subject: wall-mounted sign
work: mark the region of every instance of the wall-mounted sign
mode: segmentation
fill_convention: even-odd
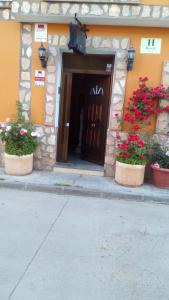
[[[112,64],[108,63],[107,63],[106,67],[106,71],[109,72],[113,71],[112,70]]]
[[[45,82],[45,71],[43,70],[35,70],[35,86],[44,86]]]
[[[151,54],[160,54],[161,52],[161,44],[162,40],[159,38],[141,38],[141,42],[140,53]]]
[[[35,24],[35,42],[47,42],[47,24],[43,24],[37,23],[39,24]]]

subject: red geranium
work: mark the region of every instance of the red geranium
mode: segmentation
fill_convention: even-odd
[[[162,84],[156,87],[148,87],[147,85],[148,77],[146,76],[144,77],[140,77],[139,80],[139,88],[134,91],[132,96],[130,99],[129,104],[128,102],[127,112],[124,117],[124,120],[131,123],[144,120],[145,122],[151,115],[155,114],[156,115],[163,112],[168,111],[169,111],[169,105],[160,108],[159,105],[159,100],[162,99],[168,99],[169,97],[169,88],[166,89]]]
[[[145,164],[146,159],[145,155],[146,153],[146,149],[144,141],[142,139],[139,134],[129,134],[126,140],[121,139],[118,143],[117,156],[116,156],[118,161],[119,161],[130,164]]]

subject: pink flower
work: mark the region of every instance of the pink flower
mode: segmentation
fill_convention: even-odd
[[[154,162],[154,166],[157,168],[160,168],[160,166],[157,162],[155,164]]]
[[[118,133],[116,136],[116,139],[120,139],[120,135]]]
[[[25,134],[25,130],[21,129],[19,132],[20,135],[24,135]]]

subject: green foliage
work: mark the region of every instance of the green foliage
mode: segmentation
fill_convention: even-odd
[[[152,152],[150,160],[151,163],[155,163],[159,164],[160,168],[162,168],[169,169],[169,149],[160,145],[159,143],[155,142],[152,146],[151,152]]]
[[[122,157],[117,156],[117,161],[128,164],[135,165],[145,165],[146,161],[145,163],[145,160],[139,159],[137,155],[136,156],[135,158],[134,156],[134,154],[132,158],[128,158]]]
[[[0,135],[1,139],[5,142],[5,149],[6,153],[13,155],[17,155],[19,156],[33,153],[36,150],[38,143],[37,135],[34,128],[33,124],[25,119],[23,110],[22,105],[19,101],[17,104],[17,111],[16,115],[14,119],[10,121],[10,120],[5,124],[0,123]]]

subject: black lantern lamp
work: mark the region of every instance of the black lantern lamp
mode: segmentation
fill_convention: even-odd
[[[42,68],[46,68],[47,64],[47,51],[42,42],[41,45],[39,49],[38,48],[39,53],[39,56],[41,63]]]
[[[131,71],[133,68],[133,64],[135,57],[135,49],[132,47],[134,46],[130,47],[128,51],[127,66],[127,71]]]
[[[90,30],[86,28],[86,25],[83,25],[79,20],[77,17],[77,14],[75,14],[74,21],[74,23],[72,23],[69,25],[69,29],[70,33],[68,47],[71,51],[72,49],[74,53],[76,53],[84,55],[86,52],[86,42],[87,36],[86,32]]]

